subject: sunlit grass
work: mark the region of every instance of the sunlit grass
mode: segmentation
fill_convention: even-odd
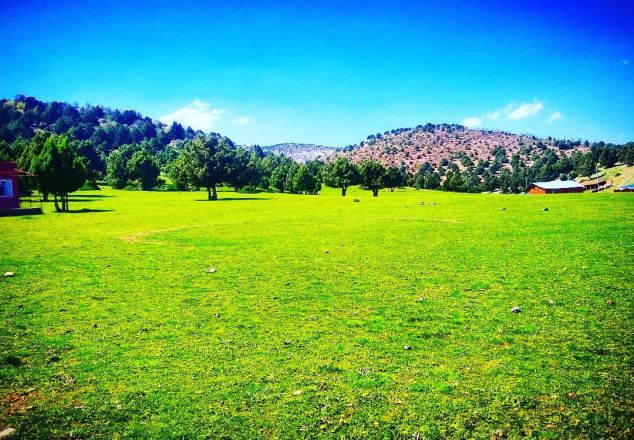
[[[117,437],[134,438],[401,438],[518,438],[626,438],[632,435],[634,326],[632,253],[633,249],[634,198],[627,194],[562,195],[541,197],[455,194],[407,190],[381,193],[378,198],[355,188],[343,199],[335,189],[318,196],[222,193],[218,202],[206,202],[203,193],[128,192],[107,190],[71,196],[70,210],[86,210],[75,214],[55,214],[47,204],[44,216],[0,218],[0,272],[13,271],[16,277],[0,278],[0,350],[0,428],[14,427],[21,438]]]

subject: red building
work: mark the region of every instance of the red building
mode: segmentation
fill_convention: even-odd
[[[19,181],[19,176],[27,176],[31,175],[30,173],[17,169],[15,163],[11,162],[6,162],[0,161],[0,209],[5,210],[19,208],[20,204]]]
[[[575,193],[582,192],[585,190],[584,186],[572,180],[568,181],[555,180],[550,182],[534,182],[528,192],[528,194],[547,194],[570,193]]]
[[[0,209],[12,209],[19,208],[19,179],[20,171],[16,168],[16,164],[12,162],[0,162]]]

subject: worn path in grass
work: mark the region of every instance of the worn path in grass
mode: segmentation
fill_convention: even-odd
[[[70,209],[91,211],[59,215],[46,206],[46,216],[0,218],[0,272],[13,271],[16,277],[0,279],[0,429],[14,427],[18,438],[299,438],[492,438],[588,438],[632,436],[634,361],[633,245],[634,197],[628,194],[596,194],[541,196],[471,195],[421,191],[381,192],[378,198],[354,188],[344,199],[331,189],[318,196],[220,193],[221,201],[205,202],[203,193],[128,192],[107,190],[71,197]]]

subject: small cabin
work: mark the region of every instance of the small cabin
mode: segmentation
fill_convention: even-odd
[[[16,168],[16,164],[12,162],[0,162],[0,209],[15,209],[19,208],[19,176],[24,173]]]
[[[556,181],[544,182],[536,182],[532,184],[527,194],[548,194],[571,193],[579,193],[585,190],[584,186],[573,180],[564,181],[560,180],[554,180]]]
[[[37,202],[40,206],[34,208],[32,194],[30,191],[27,200],[29,207],[20,207],[20,179],[25,178],[30,179],[35,177],[34,175],[25,171],[19,170],[13,162],[0,161],[0,216],[12,216],[38,214],[42,214],[42,207],[38,195]]]
[[[628,185],[619,186],[616,190],[615,188],[615,192],[634,192],[634,184],[630,184]]]

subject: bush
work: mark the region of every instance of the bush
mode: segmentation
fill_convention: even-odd
[[[239,193],[248,194],[252,194],[257,192],[257,187],[253,185],[246,185],[239,190]]]
[[[100,188],[95,180],[86,180],[86,181],[83,186],[78,190],[82,191],[85,191],[100,190]]]
[[[137,191],[141,189],[140,184],[138,181],[133,181],[131,182],[130,182],[122,189],[132,191]]]

